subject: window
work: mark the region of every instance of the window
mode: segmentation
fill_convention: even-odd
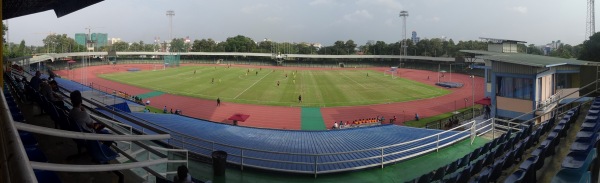
[[[506,97],[511,98],[525,99],[528,100],[532,99],[533,94],[531,93],[535,90],[533,90],[533,81],[532,79],[524,78],[502,77],[498,77],[497,81],[499,82],[497,83],[498,89],[498,96]]]

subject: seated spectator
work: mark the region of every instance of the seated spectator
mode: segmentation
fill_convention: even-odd
[[[108,133],[108,131],[104,130],[102,130],[105,126],[99,123],[94,123],[90,116],[85,109],[82,104],[82,98],[81,94],[79,90],[74,90],[76,91],[71,92],[70,97],[71,102],[73,106],[73,107],[69,113],[70,118],[76,123],[85,131],[91,133]]]
[[[64,110],[68,110],[68,109],[64,104],[63,98],[61,94],[57,93],[60,92],[58,85],[59,84],[55,81],[57,80],[51,80],[49,83],[50,89],[51,87],[51,92],[48,99],[49,100],[54,103],[55,106],[60,108]]]
[[[338,124],[339,123],[335,122],[334,123],[333,129],[338,129],[339,127],[338,128]]]
[[[42,81],[40,77],[41,75],[40,71],[36,71],[35,76],[32,77],[29,83],[32,88],[38,91],[40,90],[40,85]]]
[[[174,177],[174,183],[193,183],[191,175],[190,175],[188,170],[186,166],[182,165],[178,167],[177,172],[177,176]]]

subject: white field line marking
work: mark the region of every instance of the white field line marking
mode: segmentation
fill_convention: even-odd
[[[236,99],[241,95],[247,91],[249,89],[259,82],[267,76],[271,74],[273,72],[269,72],[268,74],[264,76],[260,79],[247,88],[242,92],[235,97],[233,98]]]
[[[363,85],[362,84],[347,76],[342,72],[340,72],[340,74],[356,83],[365,89],[369,89]]]

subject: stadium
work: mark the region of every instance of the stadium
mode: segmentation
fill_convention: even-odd
[[[599,175],[597,154],[599,125],[600,99],[594,97],[598,91],[598,78],[586,78],[590,68],[596,72],[598,66],[591,62],[518,53],[516,45],[524,41],[504,39],[483,38],[488,44],[488,50],[461,50],[465,58],[448,58],[395,55],[325,55],[287,54],[284,58],[273,54],[234,52],[188,52],[175,54],[168,52],[93,52],[49,53],[39,56],[3,60],[2,123],[3,180],[7,182],[83,182],[91,180],[102,182],[171,182],[178,177],[179,168],[185,165],[194,182],[505,182],[597,182]],[[90,133],[74,119],[72,112],[79,106],[108,133]],[[58,83],[51,97],[45,93],[44,86]],[[72,102],[74,93],[81,93],[82,103]],[[55,103],[54,97],[65,98],[64,103]],[[37,87],[33,84],[37,77],[42,84]]]

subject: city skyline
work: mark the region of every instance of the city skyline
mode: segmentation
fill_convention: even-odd
[[[243,35],[259,41],[266,38],[278,42],[307,42],[331,45],[338,40],[353,40],[360,45],[364,45],[368,40],[383,41],[390,43],[399,41],[402,37],[402,21],[398,15],[401,10],[407,10],[410,15],[407,19],[407,34],[416,30],[422,39],[447,37],[456,43],[460,40],[476,40],[480,37],[523,40],[528,44],[543,45],[555,40],[560,40],[564,43],[574,45],[582,43],[585,37],[585,18],[586,2],[570,2],[555,0],[544,1],[538,0],[523,2],[515,0],[496,2],[482,2],[474,0],[451,1],[447,0],[411,1],[379,0],[356,0],[352,1],[332,0],[320,0],[283,2],[271,0],[258,0],[249,2],[233,0],[214,2],[202,0],[184,0],[178,1],[154,0],[148,1],[136,0],[128,1],[107,0],[60,18],[50,11],[9,19],[9,41],[17,43],[24,39],[28,45],[42,46],[42,41],[50,32],[67,35],[73,39],[76,33],[88,33],[87,27],[91,27],[91,32],[107,33],[109,38],[121,38],[123,41],[153,43],[156,36],[163,41],[169,38],[169,20],[165,13],[169,10],[173,10],[173,38],[183,38],[188,36],[193,40],[211,38],[217,41],[223,41],[228,37]]]

